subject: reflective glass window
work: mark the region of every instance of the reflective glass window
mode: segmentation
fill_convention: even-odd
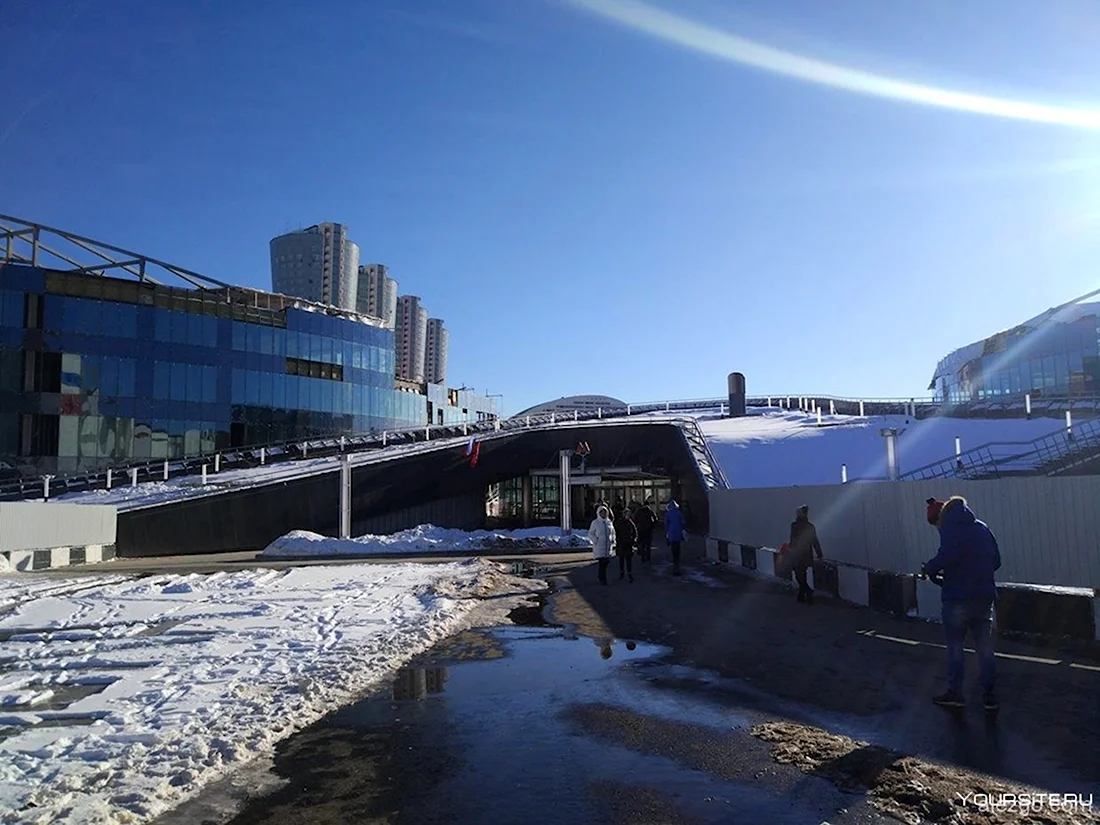
[[[118,337],[131,338],[137,337],[137,313],[138,307],[130,304],[117,304],[117,323],[118,325],[116,334]]]
[[[253,369],[246,371],[246,403],[253,406],[258,406],[260,403],[260,390],[259,373]]]
[[[271,327],[261,326],[257,328],[258,330],[258,350],[261,354],[270,355],[274,354],[274,332]]]
[[[260,383],[258,404],[265,406],[271,406],[271,401],[273,394],[273,386],[272,373],[268,372],[259,372]]]
[[[232,350],[244,352],[247,348],[247,344],[246,325],[242,322],[232,321]]]
[[[44,295],[43,316],[43,324],[46,331],[55,333],[60,332],[63,328],[63,298],[56,295]]]
[[[1058,376],[1056,371],[1055,360],[1053,356],[1048,356],[1042,359],[1042,367],[1044,384],[1043,385],[1045,389],[1051,389],[1057,386],[1058,382]]]
[[[171,341],[175,344],[187,344],[189,339],[189,330],[191,314],[180,311],[174,311],[170,313],[171,319]]]
[[[274,373],[270,374],[272,381],[272,390],[271,403],[274,408],[279,409],[284,409],[288,408],[287,399],[287,383],[291,377],[283,374]]]
[[[79,331],[91,336],[100,337],[104,336],[103,311],[103,301],[85,299],[80,301],[81,307],[81,325]]]
[[[127,358],[118,359],[119,370],[118,377],[118,395],[124,397],[133,397],[135,394],[136,378],[136,363],[135,359]]]
[[[154,309],[154,336],[156,341],[169,342],[172,340],[171,333],[171,311],[161,308]]]
[[[99,377],[100,391],[102,395],[111,396],[118,396],[119,372],[119,359],[112,357],[104,357],[100,366],[100,373]]]
[[[166,362],[157,362],[153,364],[154,370],[154,398],[161,399],[166,399],[170,397],[171,376],[170,373],[170,364]]]
[[[351,360],[350,362],[351,366],[358,369],[363,367],[362,357],[363,349],[359,344],[352,344]]]
[[[205,316],[195,313],[185,313],[187,326],[187,337],[186,342],[191,345],[198,346],[205,346]]]
[[[245,371],[240,369],[233,369],[231,375],[231,404],[238,405],[246,403],[245,389],[246,389]]]
[[[181,363],[172,363],[170,367],[171,371],[171,376],[170,399],[173,401],[185,401],[187,398],[187,364]]]
[[[285,329],[273,328],[273,341],[274,345],[272,354],[277,357],[286,358],[286,338],[287,334]]]
[[[194,402],[202,401],[203,385],[203,366],[198,364],[187,364],[187,379],[186,400]]]
[[[246,334],[246,348],[249,353],[260,353],[260,327],[255,324],[245,324]]]
[[[217,367],[211,366],[202,366],[202,380],[201,401],[208,403],[213,403],[217,401],[217,379],[218,371]]]
[[[1081,349],[1072,350],[1068,355],[1068,369],[1070,374],[1082,373],[1083,369],[1083,354]]]
[[[300,358],[299,339],[299,332],[288,330],[285,334],[285,355],[289,358]]]
[[[300,380],[297,376],[291,375],[285,376],[285,405],[287,409],[295,410],[300,408],[299,401],[299,392]]]

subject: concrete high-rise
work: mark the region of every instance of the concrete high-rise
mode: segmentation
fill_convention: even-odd
[[[382,319],[389,328],[395,328],[396,322],[398,298],[398,283],[388,275],[388,267],[382,264],[368,264],[358,267],[358,286],[357,309],[359,313]]]
[[[444,384],[446,380],[449,342],[449,332],[445,327],[442,319],[430,318],[427,322],[425,365],[425,379],[427,383],[436,384]]]
[[[272,286],[274,292],[334,306],[353,311],[357,310],[359,247],[348,239],[346,227],[341,224],[328,222],[273,238],[270,243]]]
[[[428,316],[427,310],[422,306],[418,296],[400,296],[398,300],[395,328],[395,370],[397,377],[409,381],[421,383],[425,382],[425,363]]]

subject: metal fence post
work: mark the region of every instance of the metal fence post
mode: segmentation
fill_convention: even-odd
[[[49,501],[50,491],[50,481],[52,477],[51,475],[43,475],[43,497],[45,501]]]
[[[343,455],[340,468],[339,525],[339,537],[346,540],[350,538],[351,526],[351,455]]]
[[[571,463],[573,452],[569,450],[561,450],[559,454],[561,486],[561,532],[563,536],[571,533],[572,527],[570,478],[571,474]]]
[[[111,468],[108,468],[106,472],[106,489],[108,490],[112,489],[112,483],[113,479],[112,477],[113,473]]]
[[[166,458],[163,465],[163,480],[165,481],[169,480],[169,462]]]
[[[266,448],[261,446],[260,451],[260,462],[261,466],[266,464]]]
[[[208,464],[203,464],[201,468],[201,482],[202,486],[207,486],[208,468]]]
[[[131,486],[137,486],[138,482],[138,468],[132,468],[130,472],[131,480]]]
[[[216,453],[214,456],[214,472],[217,473],[220,471],[220,453]]]

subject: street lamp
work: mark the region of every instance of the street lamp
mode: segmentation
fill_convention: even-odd
[[[504,407],[503,406],[503,393],[497,393],[495,394],[486,394],[487,398],[500,398],[500,408],[498,416],[499,418],[503,418]]]

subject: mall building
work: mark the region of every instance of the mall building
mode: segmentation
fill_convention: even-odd
[[[73,266],[44,265],[45,247],[27,250],[29,233],[0,220],[0,461],[27,473],[67,474],[139,459],[175,458],[309,437],[495,419],[495,399],[440,386],[395,381],[394,331],[381,319],[295,298],[227,285],[111,247],[112,263],[81,267],[64,254],[53,257]],[[187,275],[188,287],[167,286],[146,276],[147,263]],[[33,238],[50,231],[64,241],[77,237],[35,226]],[[132,279],[103,273],[109,269],[137,275]],[[78,239],[86,249],[94,242]]]
[[[1084,302],[1098,291],[1052,309],[1024,323],[954,351],[939,362],[929,387],[939,400],[949,403],[963,403],[1030,394],[1035,397],[1062,397],[1100,394],[1100,303]]]

